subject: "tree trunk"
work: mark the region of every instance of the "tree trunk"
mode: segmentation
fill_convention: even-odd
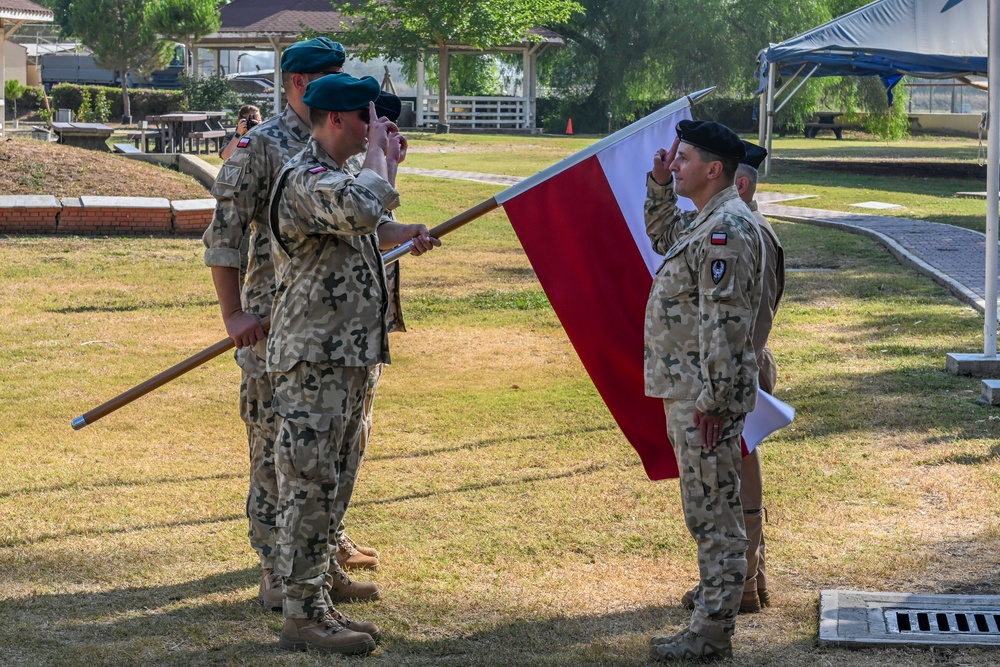
[[[130,98],[127,83],[127,70],[122,70],[121,83],[123,99],[123,116],[127,117],[131,117]]]
[[[447,98],[449,85],[450,69],[449,55],[446,45],[442,39],[439,43],[439,70],[438,74],[439,92],[439,113],[437,133],[448,133],[448,127],[447,108],[448,110]]]

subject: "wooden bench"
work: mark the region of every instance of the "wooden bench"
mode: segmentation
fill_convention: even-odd
[[[223,130],[211,130],[207,131],[190,132],[185,136],[189,142],[191,151],[197,153],[201,153],[201,141],[205,140],[205,151],[210,153],[211,144],[214,143],[216,147],[215,152],[221,151],[222,147],[222,142],[228,134]]]
[[[842,139],[843,124],[836,122],[836,118],[842,114],[838,112],[815,112],[815,121],[806,123],[804,127],[804,134],[806,138],[815,138],[818,133],[823,130],[829,130],[833,132],[838,140]]]
[[[804,134],[806,138],[815,138],[818,133],[823,130],[831,130],[835,135],[838,140],[842,139],[843,124],[839,123],[827,123],[811,122],[805,124]]]
[[[155,152],[160,152],[161,133],[157,130],[146,130],[145,132],[137,131],[129,134],[128,138],[136,148],[146,153]]]
[[[53,122],[52,128],[59,138],[59,143],[93,150],[110,151],[106,141],[114,133],[114,129],[101,123],[71,123]]]
[[[144,152],[135,146],[131,144],[119,143],[113,144],[114,152],[125,154],[141,154]]]

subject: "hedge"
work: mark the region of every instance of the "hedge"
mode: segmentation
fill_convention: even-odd
[[[134,120],[142,119],[149,115],[157,115],[184,110],[185,97],[182,91],[155,89],[129,88],[132,116]],[[124,113],[122,96],[120,87],[94,86],[86,86],[77,84],[65,83],[52,87],[50,97],[50,104],[53,110],[64,108],[77,111],[82,103],[84,90],[90,90],[103,95],[111,104],[111,119],[120,118]]]

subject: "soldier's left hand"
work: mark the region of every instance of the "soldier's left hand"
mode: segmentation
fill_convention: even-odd
[[[713,450],[717,445],[721,437],[723,427],[724,417],[720,415],[708,415],[695,408],[694,419],[694,425],[699,428],[703,448],[709,451]]]
[[[389,135],[389,146],[386,154],[387,159],[397,164],[404,162],[407,152],[408,146],[408,142],[405,136],[398,132]]]

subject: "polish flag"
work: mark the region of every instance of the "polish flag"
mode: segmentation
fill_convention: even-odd
[[[622,431],[638,453],[650,480],[678,477],[675,455],[668,438],[662,399],[645,397],[643,364],[645,308],[654,275],[663,257],[654,252],[645,231],[644,212],[646,177],[657,149],[673,144],[676,123],[691,118],[689,97],[685,97],[493,197],[505,210],[547,296],[592,380]],[[761,391],[757,409],[748,417],[744,440],[747,453],[772,432],[791,422],[793,409]],[[681,199],[681,208],[694,209],[692,202]],[[694,100],[709,91],[693,94]]]

